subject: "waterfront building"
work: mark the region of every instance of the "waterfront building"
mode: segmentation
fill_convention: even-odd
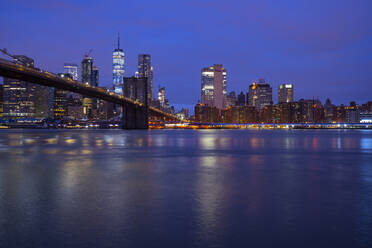
[[[34,97],[36,88],[35,84],[30,83],[14,79],[4,77],[3,84],[3,117],[8,119],[31,118],[35,117],[35,104]],[[14,62],[18,64],[22,64],[29,67],[34,67],[34,60],[26,56],[22,55],[14,55]]]
[[[266,83],[264,79],[259,79],[259,83],[255,80],[253,84],[249,86],[248,99],[248,104],[249,106],[253,106],[259,109],[260,109],[268,105],[272,104],[272,90],[271,86],[267,83]]]
[[[335,106],[332,104],[330,99],[328,98],[327,98],[325,103],[324,105],[324,109],[325,121],[330,123],[331,121],[332,123],[333,117],[333,110]]]
[[[372,111],[363,111],[361,112],[360,113],[360,121],[358,122],[363,123],[372,123]]]
[[[298,102],[299,104],[301,116],[301,122],[306,123],[311,123],[324,122],[324,109],[320,100],[316,99],[308,100],[300,99]]]
[[[293,84],[280,84],[278,88],[278,103],[291,102],[293,102]]]
[[[302,105],[297,102],[283,102],[276,105],[273,105],[272,122],[275,123],[297,123],[301,122],[301,106]]]
[[[215,64],[209,67],[201,69],[201,103],[206,106],[212,107],[216,107],[218,109],[225,109],[226,105],[226,96],[227,74],[226,69],[220,64]]]
[[[113,88],[115,93],[118,94],[122,95],[123,93],[123,79],[125,72],[124,68],[125,62],[125,56],[124,52],[120,47],[120,37],[118,34],[118,46],[113,52]]]
[[[68,100],[67,95],[68,91],[61,89],[59,89],[55,88],[54,91],[54,119],[63,119],[67,117],[68,111]],[[69,73],[59,73],[58,75],[63,78],[69,78],[73,79],[73,75]]]
[[[343,104],[339,106],[335,106],[333,109],[333,120],[334,122],[338,122],[340,123],[345,122],[346,116],[346,110],[344,105]]]
[[[216,107],[208,106],[201,103],[199,103],[195,106],[194,111],[194,115],[195,121],[200,122],[207,123],[218,122],[219,120],[219,109]]]
[[[69,119],[75,120],[79,120],[83,119],[84,115],[83,110],[83,104],[81,99],[79,98],[75,98],[71,96],[68,99],[68,104],[67,115]]]
[[[70,74],[73,80],[78,81],[78,66],[77,64],[69,63],[64,63],[64,74]]]
[[[34,84],[34,94],[33,98],[35,109],[35,113],[34,117],[37,118],[44,119],[49,118],[53,118],[54,114],[54,88],[40,85]]]
[[[360,121],[360,119],[361,107],[354,102],[351,102],[350,105],[345,107],[345,122],[352,123],[359,123]]]
[[[233,107],[228,107],[227,109],[222,111],[221,115],[221,119],[226,123],[254,123],[258,122],[258,114],[255,107],[251,106],[231,106]]]
[[[138,72],[136,76],[136,77],[141,78],[146,77],[148,81],[147,85],[148,89],[147,92],[149,101],[150,103],[153,99],[153,68],[151,65],[151,55],[149,54],[139,54],[138,57]]]

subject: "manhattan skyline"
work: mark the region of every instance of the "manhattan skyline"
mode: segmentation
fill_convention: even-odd
[[[372,18],[368,12],[372,4],[367,1],[328,1],[324,3],[317,1],[305,4],[289,1],[282,3],[232,1],[227,3],[220,1],[179,1],[175,3],[170,1],[131,3],[115,1],[108,3],[84,1],[57,3],[42,1],[37,1],[31,4],[26,1],[5,1],[0,17],[2,34],[0,44],[14,54],[23,54],[33,58],[37,66],[56,73],[62,72],[64,63],[80,63],[88,49],[93,49],[92,56],[100,70],[100,86],[112,88],[112,52],[117,44],[117,32],[121,33],[121,47],[126,54],[125,77],[132,76],[137,69],[137,55],[143,53],[151,54],[154,71],[154,90],[160,85],[166,87],[167,96],[172,104],[183,104],[194,105],[200,98],[200,72],[203,67],[219,63],[227,69],[227,91],[246,92],[249,86],[255,79],[263,78],[276,90],[279,84],[290,83],[295,85],[295,100],[302,98],[309,99],[314,97],[324,101],[328,96],[335,104],[346,104],[354,100],[359,103],[370,100],[369,88],[372,82],[371,40]],[[277,102],[276,93],[272,99]]]

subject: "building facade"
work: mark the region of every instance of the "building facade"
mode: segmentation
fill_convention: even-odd
[[[261,109],[268,105],[272,104],[272,90],[271,86],[267,83],[266,83],[264,79],[259,79],[259,82],[257,83],[256,79],[253,84],[249,86],[248,99],[248,104],[249,106],[253,106],[259,109]]]
[[[89,55],[85,55],[82,61],[81,66],[81,75],[82,83],[85,84],[92,86],[97,83],[94,76],[98,75],[98,70],[97,68],[95,73],[94,75],[93,68],[94,70],[93,63],[93,58],[88,56]],[[94,112],[93,114],[94,99],[92,98],[84,97],[83,100],[83,113],[86,117],[91,118],[93,118]]]
[[[201,69],[201,103],[206,106],[215,107],[221,110],[226,108],[226,104],[227,74],[226,69],[220,64],[216,64],[206,68]]]
[[[3,117],[8,119],[31,118],[35,117],[35,104],[34,97],[36,86],[31,83],[25,82],[15,79],[8,78],[4,78],[3,83]],[[14,62],[18,64],[22,64],[30,67],[34,67],[34,60],[26,56],[20,55],[15,55]]]
[[[147,89],[149,102],[151,102],[153,99],[153,68],[151,65],[151,55],[149,54],[139,54],[138,57],[138,73],[136,76],[140,78],[146,77],[148,81],[147,86],[148,84],[148,91]]]
[[[60,120],[66,118],[68,114],[68,100],[67,95],[68,91],[60,89],[56,89],[55,87],[54,92],[54,110],[53,108],[54,114],[54,119]],[[59,73],[58,75],[63,78],[73,78],[73,75],[69,73]]]
[[[293,84],[280,84],[278,88],[278,103],[286,103],[293,102]]]
[[[166,98],[165,97],[165,87],[160,87],[158,91],[158,100],[159,102],[161,107],[165,107]]]
[[[246,104],[246,98],[244,93],[243,92],[242,90],[241,92],[238,96],[238,101],[237,99],[238,103],[238,106],[245,106]]]

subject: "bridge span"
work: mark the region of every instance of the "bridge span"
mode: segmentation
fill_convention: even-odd
[[[148,129],[148,115],[154,116],[160,118],[170,120],[179,120],[175,116],[147,104],[147,100],[145,103],[138,101],[110,92],[109,92],[102,88],[92,86],[67,78],[63,78],[55,74],[36,68],[26,66],[2,59],[0,59],[0,76],[16,79],[41,85],[65,90],[86,96],[103,100],[119,105],[123,106],[123,129]]]

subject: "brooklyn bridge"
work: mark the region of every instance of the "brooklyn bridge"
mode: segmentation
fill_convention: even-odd
[[[63,78],[57,75],[41,69],[27,66],[2,59],[0,59],[0,76],[16,79],[23,81],[64,90],[80,94],[85,96],[100,99],[123,107],[122,124],[123,129],[148,129],[149,118],[155,119],[159,121],[178,121],[177,117],[173,115],[150,105],[146,97],[142,100],[125,97],[121,95],[110,92],[102,88],[96,87],[76,81],[70,78]],[[146,90],[148,87],[144,87],[135,90]],[[141,92],[141,95],[147,95],[146,92]]]

